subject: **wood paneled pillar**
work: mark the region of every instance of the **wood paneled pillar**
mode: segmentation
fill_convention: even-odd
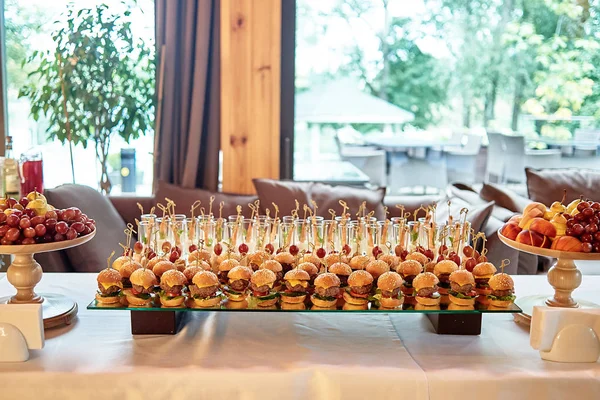
[[[280,158],[280,101],[281,61],[281,0],[220,0],[221,14],[221,146],[223,154],[223,192],[254,193],[252,178],[279,178]]]

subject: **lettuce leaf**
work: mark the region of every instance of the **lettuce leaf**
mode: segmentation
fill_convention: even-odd
[[[514,301],[516,298],[517,297],[513,295],[501,296],[500,297],[492,295],[488,295],[487,297],[492,300],[507,301]]]
[[[279,293],[275,292],[273,292],[268,295],[264,296],[258,296],[257,299],[262,300],[268,300],[273,299],[279,297]]]
[[[450,294],[455,297],[462,299],[465,299],[470,300],[475,298],[477,296],[468,296],[460,292],[453,291],[449,291],[449,295]]]
[[[294,297],[298,297],[306,295],[306,293],[302,292],[281,292],[282,297],[283,296]]]
[[[178,298],[182,298],[183,296],[184,295],[174,296],[167,296],[165,291],[163,290],[161,290],[160,293],[160,297],[165,298],[168,300],[176,299]]]
[[[322,296],[316,293],[313,295],[318,299],[326,301],[330,301],[337,300],[337,298],[336,297]]]

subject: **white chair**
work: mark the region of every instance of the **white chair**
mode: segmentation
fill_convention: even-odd
[[[556,167],[560,164],[561,154],[561,150],[526,150],[525,145],[525,136],[513,136],[503,135],[502,140],[504,144],[504,169],[503,174],[505,181],[520,183],[525,182],[525,167],[540,168]]]
[[[351,145],[342,141],[342,138],[347,139],[347,136],[340,135],[338,130],[334,138],[337,145],[341,160],[350,162],[368,176],[372,185],[377,186],[386,186],[387,182],[386,175],[386,152],[370,146]],[[352,143],[357,143],[357,140],[353,140]]]
[[[486,181],[491,181],[491,177],[494,176],[497,183],[501,183],[504,179],[503,175],[504,169],[504,144],[502,139],[503,135],[497,132],[487,132],[488,142],[486,168]]]
[[[476,161],[481,148],[482,136],[478,135],[465,135],[466,143],[461,148],[452,150],[446,152],[446,160],[448,179],[451,182],[475,183]]]

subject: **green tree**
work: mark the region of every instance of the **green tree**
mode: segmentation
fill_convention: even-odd
[[[108,177],[108,154],[111,138],[119,134],[126,142],[152,130],[154,114],[154,52],[142,41],[134,40],[131,30],[130,11],[120,14],[110,13],[107,5],[101,4],[94,8],[84,8],[77,10],[71,5],[66,12],[66,26],[58,25],[52,36],[56,46],[55,51],[45,53],[35,52],[23,63],[39,63],[38,67],[30,73],[31,79],[20,91],[19,96],[28,98],[31,103],[31,114],[36,122],[41,114],[49,118],[48,134],[50,139],[57,139],[64,143],[87,146],[92,141],[101,167],[100,189],[109,194],[112,185]]]

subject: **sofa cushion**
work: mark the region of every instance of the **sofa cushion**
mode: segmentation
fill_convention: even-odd
[[[572,168],[566,169],[542,169],[538,170],[526,167],[527,186],[529,198],[533,201],[541,202],[545,204],[550,204],[554,201],[562,199],[564,189],[567,189],[567,194],[565,204],[582,196],[586,198],[594,199],[597,195],[598,188],[600,185],[600,171],[596,170]]]
[[[488,183],[484,183],[479,196],[486,201],[494,201],[497,206],[498,206],[516,213],[520,213],[531,201],[528,199],[519,195],[513,191],[497,185]]]
[[[91,218],[95,219],[97,229],[95,238],[83,245],[64,250],[73,271],[78,272],[94,272],[106,268],[106,262],[112,251],[117,255],[121,254],[122,250],[119,246],[119,242],[125,243],[125,236],[123,232],[126,227],[125,223],[108,198],[90,187],[81,185],[66,184],[52,189],[47,189],[44,193],[49,203],[58,208],[78,207]],[[61,270],[56,266],[47,268],[49,270]]]
[[[280,216],[290,215],[291,211],[296,208],[295,201],[296,199],[302,208],[304,204],[311,205],[310,201],[314,200],[318,207],[318,216],[329,217],[328,209],[334,209],[339,216],[342,210],[338,200],[343,199],[349,207],[349,212],[355,215],[364,200],[369,211],[375,211],[374,216],[380,219],[384,219],[384,211],[383,200],[385,193],[385,187],[374,190],[343,186],[334,186],[318,183],[295,182],[266,179],[254,179],[253,182],[259,197],[262,210],[270,209],[271,215],[275,215],[272,203],[276,203],[280,211]]]
[[[176,212],[183,214],[190,215],[191,206],[197,200],[201,200],[201,207],[204,207],[206,213],[208,213],[209,205],[211,196],[215,196],[212,211],[214,215],[218,216],[220,202],[224,202],[222,216],[225,218],[231,215],[236,215],[236,206],[241,204],[244,217],[250,217],[252,211],[247,205],[255,201],[258,196],[233,194],[218,192],[213,192],[201,189],[192,189],[184,188],[159,180],[155,197],[155,203],[161,203],[166,206],[165,197],[174,201],[176,205]],[[200,216],[200,211],[196,209],[195,214]],[[156,211],[157,215],[161,215],[157,209]]]

